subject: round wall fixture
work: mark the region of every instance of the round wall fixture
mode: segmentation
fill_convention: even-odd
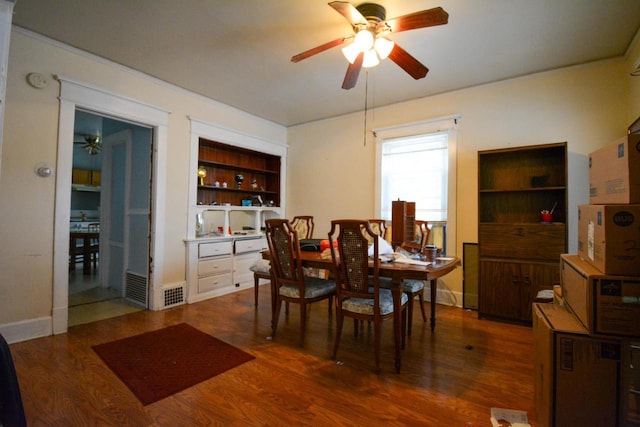
[[[41,164],[36,165],[35,170],[36,175],[40,177],[47,178],[51,176],[53,172],[52,168],[44,163],[39,163]]]
[[[47,81],[45,77],[41,74],[36,72],[32,72],[27,75],[27,80],[28,82],[32,87],[40,89],[45,87],[47,85]]]

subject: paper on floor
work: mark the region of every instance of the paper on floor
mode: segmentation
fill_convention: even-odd
[[[498,420],[503,420],[509,423],[511,427],[531,427],[528,421],[527,413],[524,411],[514,410],[499,408],[491,408],[491,417],[490,419],[493,427],[499,427],[505,425],[498,422]]]

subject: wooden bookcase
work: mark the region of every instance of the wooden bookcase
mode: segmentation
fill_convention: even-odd
[[[551,289],[554,284],[559,282],[559,255],[567,251],[567,150],[565,142],[485,151],[478,152],[479,284],[479,315],[527,323],[532,321],[532,302],[541,289]],[[553,210],[553,220],[550,224],[541,222],[541,210]]]
[[[280,156],[264,153],[200,138],[198,150],[198,168],[206,171],[203,184],[198,183],[197,190],[197,205],[222,205],[228,203],[233,206],[242,206],[242,200],[251,200],[253,204],[257,199],[253,196],[259,196],[263,202],[275,207],[280,206],[280,176],[281,160]],[[245,179],[239,187],[234,178],[239,174]],[[226,188],[222,185],[226,182]]]

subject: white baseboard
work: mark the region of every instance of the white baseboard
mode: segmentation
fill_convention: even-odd
[[[19,322],[1,325],[0,326],[0,332],[9,344],[52,335],[52,317],[43,317],[41,318],[31,319]]]
[[[447,288],[443,288],[440,283],[436,291],[436,303],[446,305],[458,307],[463,307],[463,294],[459,292],[454,292]],[[430,285],[428,282],[425,288],[424,293],[424,297],[425,301],[430,301]]]

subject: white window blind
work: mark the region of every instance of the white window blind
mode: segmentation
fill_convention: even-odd
[[[391,219],[391,208],[393,200],[403,200],[416,202],[416,218],[432,221],[447,221],[448,181],[448,165],[449,161],[448,144],[448,132],[435,132],[431,133],[386,139],[382,143],[380,176],[381,180],[381,215],[383,219]]]

